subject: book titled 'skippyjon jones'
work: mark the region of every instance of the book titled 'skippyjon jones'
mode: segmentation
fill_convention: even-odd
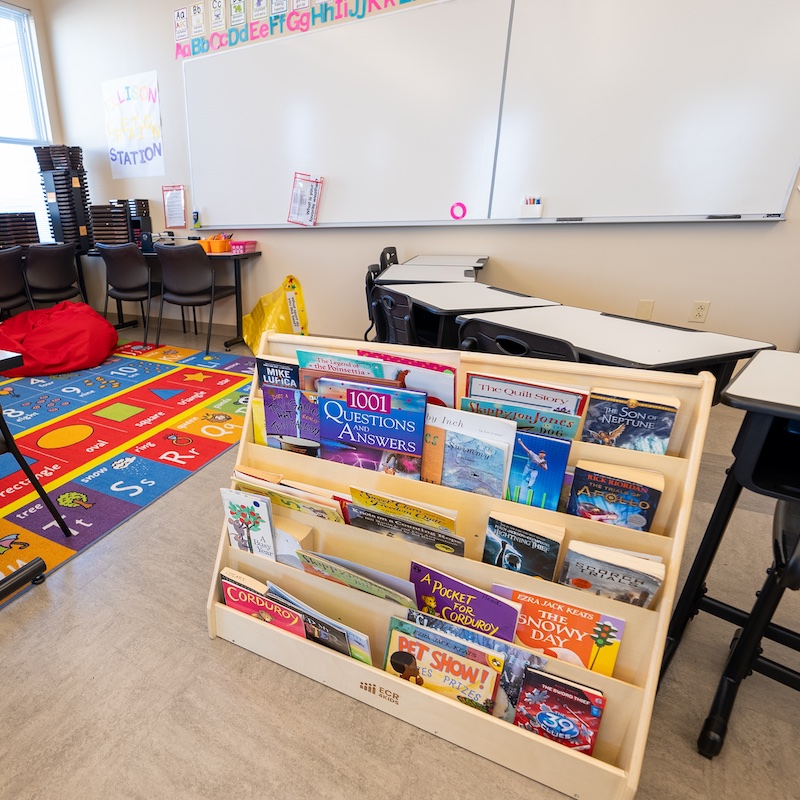
[[[321,444],[321,457],[327,460],[411,479],[420,480],[420,475],[425,418],[426,393],[334,378],[319,378],[318,385]]]
[[[520,605],[413,560],[410,569],[410,580],[414,584],[418,610],[507,641],[513,641],[520,610]]]

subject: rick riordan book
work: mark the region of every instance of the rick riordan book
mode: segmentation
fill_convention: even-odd
[[[499,512],[491,512],[488,520],[482,561],[508,570],[554,581],[560,548],[565,535],[564,527]]]

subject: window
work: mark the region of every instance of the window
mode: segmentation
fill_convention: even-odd
[[[0,123],[0,212],[35,211],[40,237],[43,241],[52,239],[37,162],[32,146],[50,144],[50,134],[44,99],[35,33],[32,16],[28,11],[0,2],[0,106],[3,110]]]

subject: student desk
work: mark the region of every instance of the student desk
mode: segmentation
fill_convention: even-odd
[[[469,269],[479,270],[483,268],[488,260],[489,256],[451,255],[418,255],[402,263],[404,265],[421,266],[452,267],[458,267]]]
[[[241,262],[261,256],[261,251],[244,253],[207,253],[213,266],[232,260],[234,269],[235,302],[236,314],[236,336],[224,342],[225,349],[230,349],[233,345],[243,343],[242,328],[242,295]],[[161,281],[161,269],[157,254],[153,252],[142,252],[153,269],[153,281]],[[136,326],[136,321],[126,323],[122,319],[117,327]],[[100,257],[100,253],[96,251],[90,251],[90,255]]]
[[[406,295],[412,303],[415,325],[418,334],[426,329],[433,334],[431,344],[438,347],[453,348],[458,347],[458,327],[456,320],[459,316],[476,310],[491,311],[502,309],[515,309],[539,306],[559,305],[554,301],[529,296],[479,283],[414,283],[394,285],[390,289]]]
[[[706,370],[714,374],[717,382],[714,402],[729,379],[738,360],[749,357],[759,350],[775,348],[771,343],[622,317],[572,306],[557,305],[550,307],[526,308],[488,313],[480,312],[462,316],[493,322],[532,333],[566,340],[573,345],[582,361],[628,367],[690,373]]]
[[[405,264],[392,264],[376,276],[375,283],[381,285],[389,285],[407,283],[474,283],[476,279],[475,269],[461,266],[413,264],[403,263]]]
[[[14,352],[0,349],[0,373],[6,370],[12,369],[22,365],[23,361],[21,354]]]
[[[800,354],[780,351],[763,351],[756,354],[721,393],[723,403],[747,411],[733,448],[734,460],[722,489],[671,619],[662,666],[662,677],[675,653],[690,619],[701,609],[742,628],[736,635],[711,708],[697,743],[699,752],[710,758],[721,752],[729,719],[740,683],[752,671],[756,671],[800,691],[800,673],[760,655],[760,643],[763,637],[800,651],[800,634],[772,623],[771,618],[786,588],[798,589],[798,541],[797,530],[800,517],[800,468],[796,457],[800,446]],[[705,581],[743,487],[778,500],[773,536],[774,562],[750,612],[743,611],[706,595]]]

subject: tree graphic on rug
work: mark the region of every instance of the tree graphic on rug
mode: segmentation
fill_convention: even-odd
[[[60,506],[66,508],[74,508],[81,507],[89,510],[95,504],[88,502],[88,495],[75,491],[70,491],[62,494],[57,498],[57,501]]]

